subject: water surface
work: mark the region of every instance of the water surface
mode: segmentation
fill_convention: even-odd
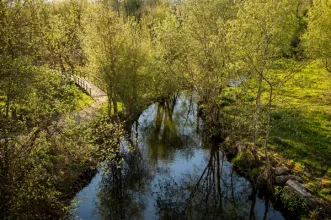
[[[197,115],[197,105],[193,96],[181,94],[163,102],[149,106],[132,126],[131,137],[122,140],[122,153],[123,161],[121,165],[109,164],[107,169],[100,168],[98,172],[89,185],[80,191],[75,197],[76,209],[74,203],[71,212],[77,219],[225,219],[284,219],[281,213],[275,210],[272,204],[246,179],[238,175],[232,168],[232,164],[228,162],[218,147],[214,145],[202,134],[203,122]],[[129,153],[128,145],[132,146]]]

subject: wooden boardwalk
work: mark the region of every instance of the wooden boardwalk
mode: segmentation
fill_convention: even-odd
[[[100,85],[102,84],[101,82],[102,80],[98,78],[84,72],[78,71],[69,71],[65,72],[61,72],[62,76],[63,76],[68,80],[73,82],[82,89],[91,97],[96,101],[103,101],[104,97],[108,97],[107,96],[106,92],[102,89]]]
[[[91,77],[85,77],[89,75],[83,74],[72,74],[62,73],[67,79],[72,81],[78,86],[86,92],[95,102],[93,103],[89,106],[77,112],[72,113],[72,115],[75,121],[79,124],[83,122],[84,121],[92,119],[95,115],[98,109],[100,109],[104,103],[108,102],[108,97],[106,93],[100,88],[91,81],[85,78],[93,78]],[[64,125],[64,119],[63,121],[62,119],[58,121],[57,125],[62,126]]]
[[[102,107],[103,104],[107,102],[108,98],[106,93],[102,90],[96,86],[90,81],[83,78],[78,77],[77,80],[80,83],[75,83],[79,86],[84,90],[93,98],[95,102],[91,105],[77,112],[74,118],[75,121],[79,123],[86,120],[93,118],[97,110]]]
[[[81,77],[75,76],[73,76],[75,84],[79,86],[81,88],[93,99],[97,102],[99,101],[103,102],[107,101],[107,94],[101,89],[92,83],[91,81]]]

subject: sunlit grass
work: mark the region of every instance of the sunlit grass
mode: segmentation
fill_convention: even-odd
[[[76,100],[77,100],[75,104],[76,104],[75,107],[76,105],[76,110],[81,110],[91,105],[94,101],[92,98],[80,89],[79,88],[79,92],[75,93],[77,94]]]
[[[271,142],[272,150],[279,153],[283,158],[290,159],[302,167],[301,174],[306,177],[306,186],[315,194],[331,202],[330,192],[324,189],[321,179],[325,179],[326,182],[330,181],[331,154],[331,108],[330,104],[331,100],[331,78],[329,73],[316,61],[304,68],[299,72],[287,83],[283,87],[278,89],[279,94],[274,101]]]
[[[293,77],[284,84],[280,84],[274,88],[274,92],[275,96],[272,103],[272,116],[271,120],[272,126],[269,142],[270,150],[270,154],[279,161],[285,161],[296,173],[305,179],[305,184],[312,193],[317,196],[331,202],[331,197],[330,193],[331,185],[331,113],[331,76],[318,61],[314,61],[294,74]],[[246,86],[247,92],[243,92],[245,86],[241,87],[230,87],[225,89],[221,103],[228,103],[222,110],[231,121],[235,118],[234,122],[241,121],[235,128],[236,130],[240,129],[242,138],[246,138],[245,142],[252,145],[252,131],[251,125],[253,118],[253,114],[257,89],[253,79]],[[265,106],[268,100],[267,86],[265,86],[264,91],[261,97],[262,101],[262,111],[265,111]],[[236,94],[244,94],[241,98],[239,105],[235,107]],[[282,78],[285,74],[278,72],[276,77]],[[263,148],[260,148],[261,154],[265,154]],[[245,129],[240,128],[245,124]],[[231,98],[232,102],[226,100]]]
[[[105,102],[105,104],[104,102],[99,110],[99,113],[102,115],[107,115],[108,113],[108,102]],[[122,102],[118,102],[117,104],[118,106],[118,112],[122,112],[124,110],[124,106]],[[112,108],[111,114],[113,115],[114,114],[113,105]]]

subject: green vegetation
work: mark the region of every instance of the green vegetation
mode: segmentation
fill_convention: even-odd
[[[80,110],[85,108],[89,106],[93,103],[93,99],[85,93],[83,91],[79,91],[79,93],[77,99],[76,106],[76,110]]]
[[[292,78],[280,87],[275,88],[273,103],[271,107],[272,111],[271,117],[270,148],[271,157],[277,160],[273,163],[283,163],[292,169],[295,174],[302,176],[305,180],[305,186],[315,195],[328,202],[331,202],[330,192],[327,190],[330,186],[330,173],[331,143],[330,104],[329,95],[331,90],[330,73],[324,68],[324,64],[318,61],[314,61],[296,71]],[[249,137],[250,133],[248,132],[250,124],[242,115],[246,115],[248,106],[252,105],[254,100],[254,90],[249,92],[241,97],[242,93],[242,88],[233,88],[231,87],[226,89],[225,98],[222,97],[222,103],[228,103],[224,109],[230,124],[232,135],[236,134],[245,139],[247,144],[252,146],[253,142]],[[238,102],[233,103],[234,98],[239,96],[242,101],[238,104]],[[260,155],[264,155],[264,148],[259,148]],[[263,96],[261,101],[266,102],[267,97]],[[245,107],[243,107],[241,102],[245,102]],[[236,163],[240,154],[235,159]],[[258,141],[262,142],[265,140],[261,139]],[[235,120],[232,119],[237,116]]]
[[[253,154],[249,151],[244,151],[246,152],[241,152],[231,161],[235,167],[236,167],[241,171],[245,173],[246,172],[250,172],[251,170],[254,172],[253,170],[257,168],[255,168],[255,162]],[[251,174],[253,175],[255,174]]]
[[[16,218],[25,212],[24,218],[43,218],[49,215],[55,218],[62,218],[66,213],[66,208],[75,190],[72,186],[83,173],[95,169],[98,163],[106,159],[114,160],[119,150],[119,139],[124,135],[121,123],[136,118],[145,107],[154,102],[164,104],[164,111],[173,112],[174,105],[166,100],[184,90],[194,92],[199,98],[198,104],[205,121],[207,131],[213,136],[227,137],[228,143],[236,148],[239,141],[243,147],[233,161],[236,166],[245,167],[252,177],[257,177],[262,169],[266,180],[272,180],[272,169],[278,164],[285,163],[297,174],[304,177],[305,184],[311,192],[325,202],[331,203],[330,189],[331,185],[331,114],[330,103],[331,85],[330,81],[331,37],[331,0],[248,0],[242,1],[220,0],[187,0],[183,1],[151,0],[107,0],[87,1],[71,0],[53,1],[31,0],[0,0],[0,175],[1,179],[0,196],[0,218]],[[67,115],[85,108],[94,101],[69,79],[77,70],[85,72],[82,77],[87,77],[107,95],[107,104],[99,103],[101,108],[97,117],[90,121],[65,119]],[[256,168],[256,164],[264,164],[263,168]],[[289,202],[290,209],[296,208]]]
[[[330,162],[331,154],[331,145],[330,100],[329,96],[331,89],[330,76],[328,72],[323,68],[319,62],[313,62],[296,74],[291,81],[283,87],[279,89],[280,94],[275,100],[274,112],[272,116],[272,130],[271,149],[287,160],[294,160],[296,164],[293,166],[301,167],[298,171],[300,175],[306,176],[308,189],[331,202],[331,196],[327,193],[323,193],[323,189],[328,186],[323,186],[319,180],[325,178],[329,178],[327,173],[331,166]]]
[[[274,194],[276,198],[281,200],[285,207],[289,210],[294,212],[302,217],[304,217],[307,213],[307,206],[303,200],[300,197],[290,190],[286,188],[276,187],[275,190]]]

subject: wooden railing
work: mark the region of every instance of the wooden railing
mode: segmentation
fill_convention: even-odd
[[[75,75],[73,75],[74,81],[76,84],[84,90],[85,90],[86,93],[92,97],[92,89],[91,85],[88,84],[83,78],[79,77],[78,77]]]
[[[73,70],[69,70],[64,72],[63,71],[61,72],[67,79],[72,81],[85,91],[88,95],[92,97],[93,96],[92,92],[93,92],[92,86],[94,86],[105,92],[104,86],[101,79],[90,74],[82,71],[77,70],[71,71]]]

